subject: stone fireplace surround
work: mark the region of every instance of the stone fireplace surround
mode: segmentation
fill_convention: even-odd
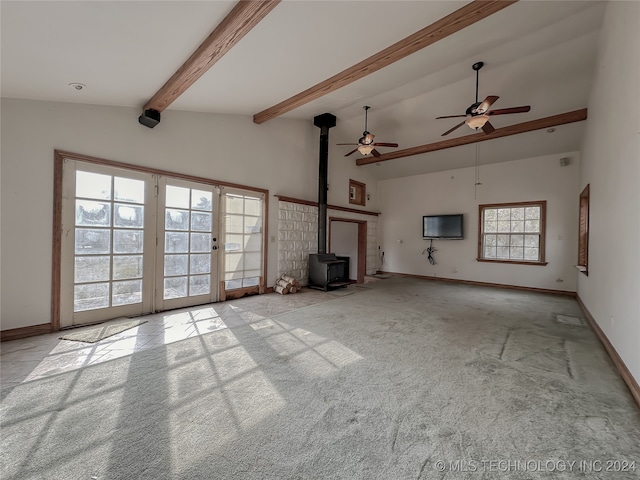
[[[278,195],[278,276],[286,273],[298,279],[302,285],[307,285],[309,272],[308,267],[308,256],[318,252],[318,210],[317,203]],[[344,207],[337,207],[329,205],[327,209],[327,215],[333,219],[358,220],[367,221],[366,274],[375,274],[379,267],[379,261],[377,249],[378,240],[377,235],[378,213],[361,211]]]

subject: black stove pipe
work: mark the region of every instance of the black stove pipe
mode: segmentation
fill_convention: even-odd
[[[336,117],[330,113],[326,113],[314,117],[314,125],[321,129],[319,151],[319,167],[318,200],[318,253],[321,254],[327,253],[327,202],[328,180],[328,151],[329,129],[336,125]]]

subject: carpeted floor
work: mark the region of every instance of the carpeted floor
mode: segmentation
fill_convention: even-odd
[[[2,391],[2,479],[127,479],[467,479],[594,478],[637,479],[640,471],[640,411],[596,337],[578,318],[582,315],[574,299],[565,297],[393,277],[355,290],[352,294],[278,316],[256,320],[86,368],[7,388]]]

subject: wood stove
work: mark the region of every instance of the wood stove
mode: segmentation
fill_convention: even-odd
[[[319,289],[326,291],[345,286],[351,283],[349,277],[349,257],[337,257],[334,253],[325,254],[309,254],[309,287]]]

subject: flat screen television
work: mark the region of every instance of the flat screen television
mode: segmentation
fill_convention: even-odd
[[[463,214],[450,214],[446,215],[431,215],[423,216],[422,231],[423,238],[428,239],[463,239]]]

